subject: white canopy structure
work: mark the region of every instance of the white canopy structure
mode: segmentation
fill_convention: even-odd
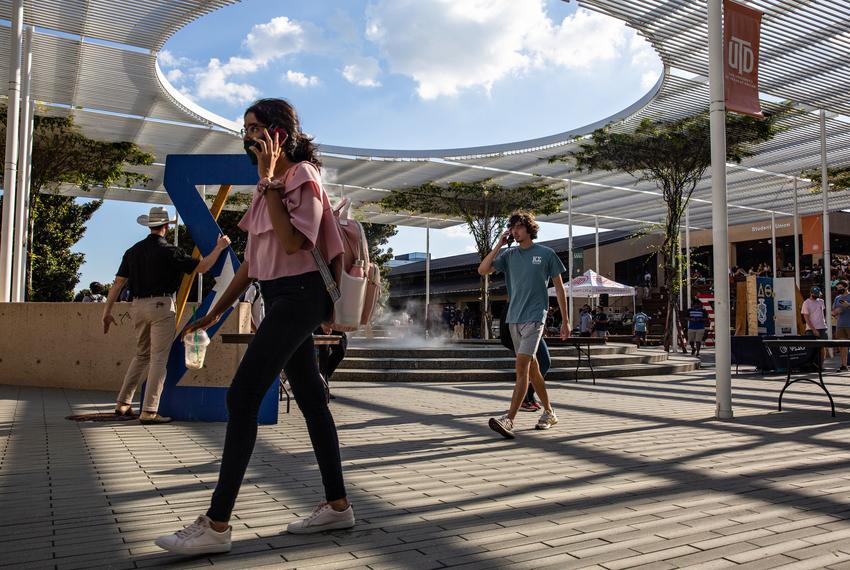
[[[0,27],[0,77],[9,78],[9,120],[4,190],[6,210],[16,201],[15,173],[20,159],[25,165],[33,100],[44,113],[72,115],[87,135],[98,139],[135,142],[156,155],[155,163],[140,170],[152,178],[145,187],[95,189],[87,193],[70,185],[58,190],[65,195],[168,204],[162,184],[166,155],[180,153],[242,153],[237,125],[194,104],[168,83],[157,64],[157,55],[175,31],[208,13],[238,0],[0,0],[0,18],[12,24]],[[608,125],[620,131],[631,131],[644,119],[671,121],[711,109],[715,125],[723,125],[723,97],[718,80],[722,57],[720,0],[662,0],[576,0],[580,6],[623,20],[650,43],[665,65],[657,84],[634,104],[612,116],[585,126],[533,140],[503,142],[483,147],[410,151],[341,147],[320,140],[328,191],[361,204],[359,215],[366,221],[434,228],[461,224],[462,220],[429,218],[379,210],[374,204],[392,190],[403,190],[426,183],[490,179],[509,188],[535,180],[565,187],[562,210],[541,220],[632,231],[663,222],[666,212],[662,194],[651,181],[637,181],[622,172],[576,172],[570,162],[550,162],[546,159],[575,150],[594,129]],[[827,192],[827,175],[820,190],[800,174],[817,167],[821,172],[850,165],[850,76],[846,71],[850,53],[850,2],[831,0],[749,0],[745,4],[764,13],[759,61],[762,108],[771,109],[788,100],[798,112],[783,118],[780,133],[739,164],[724,164],[722,151],[697,187],[689,204],[687,229],[713,229],[716,249],[728,246],[727,225],[850,209],[850,192]],[[727,316],[718,324],[717,351],[718,418],[732,418],[728,318],[729,295],[719,279],[715,314]],[[20,263],[13,273],[11,238],[15,227],[26,227],[26,220],[4,211],[0,250],[0,302],[15,298],[12,284],[21,278]],[[726,256],[715,255],[715,273],[722,277],[729,270]],[[17,152],[18,108],[22,116],[22,156]],[[21,204],[27,200],[27,180],[21,181]],[[824,223],[825,244],[829,244],[829,227]],[[715,132],[715,147],[724,139]],[[828,272],[829,247],[824,252]]]
[[[633,297],[636,293],[635,288],[630,286],[619,283],[596,273],[592,270],[588,270],[583,274],[576,277],[568,283],[565,283],[565,289],[574,296],[579,297],[592,297],[605,294],[611,296]],[[551,297],[556,295],[554,287],[549,287],[549,296]]]

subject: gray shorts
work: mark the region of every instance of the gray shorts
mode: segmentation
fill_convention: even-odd
[[[516,354],[535,355],[544,330],[544,323],[540,322],[527,322],[525,323],[509,323],[508,326],[514,346]]]
[[[705,329],[688,329],[688,335],[687,333],[689,343],[699,343],[703,342],[705,333]]]

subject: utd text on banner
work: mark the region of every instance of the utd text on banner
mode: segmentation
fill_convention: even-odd
[[[730,0],[724,0],[724,76],[725,102],[727,110],[757,117],[763,116],[760,106],[758,80],[760,30],[762,13]]]

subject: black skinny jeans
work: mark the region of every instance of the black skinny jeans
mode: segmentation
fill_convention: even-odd
[[[261,286],[266,312],[265,317],[248,347],[227,393],[228,422],[219,478],[207,516],[216,522],[228,522],[254,448],[258,427],[258,412],[262,400],[283,369],[291,385],[296,401],[304,416],[321,474],[327,501],[333,501],[346,497],[336,427],[328,405],[325,387],[318,369],[312,334],[319,324],[330,316],[332,305],[319,271],[262,282]]]

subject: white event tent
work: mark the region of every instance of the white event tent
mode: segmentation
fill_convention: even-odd
[[[622,284],[598,274],[592,270],[588,270],[583,274],[575,277],[569,283],[565,283],[565,287],[567,294],[571,297],[582,297],[587,298],[596,297],[603,294],[616,297],[632,297],[634,309],[636,291],[634,287]],[[555,288],[551,286],[548,290],[550,297],[556,296]]]

